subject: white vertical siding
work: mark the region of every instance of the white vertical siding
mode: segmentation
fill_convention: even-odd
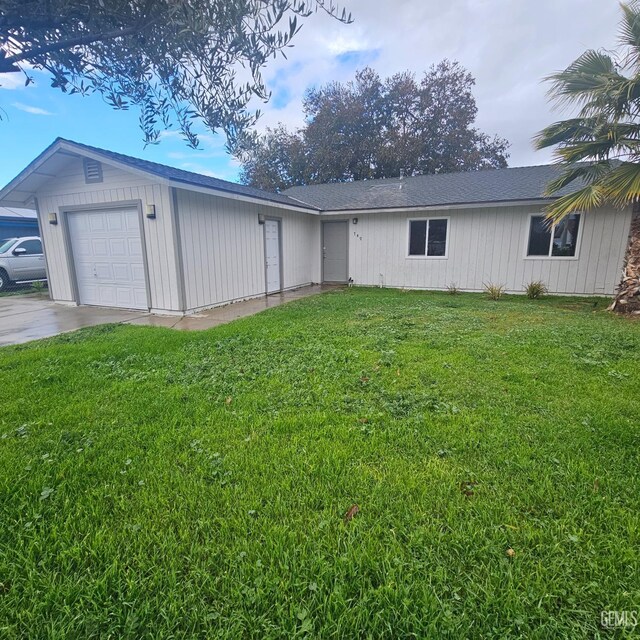
[[[179,189],[177,193],[177,208],[184,269],[186,306],[190,311],[264,294],[266,289],[264,250],[264,227],[258,223],[258,214],[281,219],[283,288],[290,288],[320,281],[320,228],[318,216],[266,206],[260,206],[236,200]]]
[[[143,233],[148,262],[151,308],[160,311],[180,311],[180,302],[178,292],[177,259],[173,235],[174,231],[171,217],[170,194],[169,188],[103,163],[103,183],[85,184],[82,159],[73,159],[54,179],[50,181],[36,194],[42,219],[41,231],[46,250],[50,281],[49,285],[52,299],[59,301],[73,301],[72,275],[69,270],[69,262],[66,254],[64,220],[59,214],[67,207],[91,207],[104,203],[111,205],[128,201],[141,201],[143,208],[148,204],[154,204],[156,208],[156,219],[143,219]],[[47,223],[48,212],[56,212],[59,216],[59,224],[54,226]]]
[[[58,301],[74,301],[62,215],[57,226],[47,224],[47,214],[72,208],[135,201],[156,206],[156,220],[143,218],[143,233],[148,263],[151,306],[154,311],[191,311],[265,294],[264,227],[258,224],[258,214],[281,219],[283,288],[290,288],[321,281],[321,219],[347,219],[351,216],[314,215],[181,189],[176,190],[177,225],[173,215],[172,191],[164,185],[103,163],[103,183],[85,184],[81,158],[70,160],[37,194],[50,279],[51,297]],[[618,282],[629,232],[631,212],[602,209],[584,214],[577,259],[525,258],[529,216],[542,212],[537,206],[519,206],[404,213],[358,213],[358,225],[349,224],[349,274],[357,284],[430,289],[443,289],[453,282],[461,289],[480,290],[489,282],[505,285],[508,290],[518,292],[531,280],[543,280],[553,293],[580,294],[612,294]],[[408,218],[448,217],[448,256],[444,259],[408,258]],[[184,301],[181,293],[180,266],[184,274]]]
[[[532,280],[543,280],[553,293],[612,295],[619,281],[632,213],[628,210],[601,209],[583,214],[581,238],[577,259],[529,258],[525,256],[530,214],[541,214],[541,208],[533,206],[518,206],[403,213],[374,212],[358,215],[358,225],[349,225],[349,274],[357,284],[378,286],[382,282],[385,286],[432,289],[444,289],[452,283],[465,290],[482,290],[484,283],[503,284],[509,291],[522,292],[525,285]],[[408,258],[408,219],[447,217],[449,221],[448,258]]]

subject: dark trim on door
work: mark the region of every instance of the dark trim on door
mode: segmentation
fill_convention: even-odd
[[[349,279],[349,219],[345,220],[325,220],[321,221],[321,283],[326,283],[346,284]],[[342,223],[345,225],[346,247],[346,276],[344,281],[325,281],[324,274],[324,234],[325,224],[335,224],[338,223]]]
[[[169,187],[170,203],[170,210],[172,222],[174,250],[176,258],[178,297],[181,311],[186,312],[187,308],[186,295],[186,281],[185,277],[183,255],[181,238],[180,221],[177,192],[176,187]]]
[[[276,221],[278,225],[279,264],[280,286],[279,290],[270,292],[268,288],[267,261],[266,240],[266,223],[263,227],[263,244],[264,262],[265,284],[265,295],[270,295],[276,293],[281,293],[284,289],[283,249],[283,230],[282,217],[270,216],[265,216],[265,221]]]
[[[42,230],[44,225],[37,197],[33,199],[36,212],[36,217],[38,222],[39,230],[38,230],[42,245],[42,249],[45,263],[45,270],[47,277],[47,287],[48,297],[53,300],[52,293],[52,286],[50,276],[50,271],[45,244],[44,236]]]

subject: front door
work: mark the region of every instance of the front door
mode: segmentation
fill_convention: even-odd
[[[281,278],[281,263],[280,240],[280,222],[276,220],[267,219],[264,226],[265,240],[266,285],[268,294],[281,291],[282,287]]]
[[[323,282],[332,283],[346,283],[348,279],[348,221],[324,221],[322,225],[323,261]]]

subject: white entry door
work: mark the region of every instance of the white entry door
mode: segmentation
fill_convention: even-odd
[[[280,222],[277,220],[266,220],[264,225],[265,241],[265,249],[266,271],[267,293],[279,292],[282,288],[281,277],[280,232]]]
[[[147,293],[139,218],[137,208],[118,209],[72,212],[67,215],[74,264],[80,304],[135,309],[148,309]]]

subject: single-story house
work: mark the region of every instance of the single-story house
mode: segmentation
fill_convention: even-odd
[[[279,194],[204,176],[59,138],[0,192],[0,206],[35,207],[40,222],[52,299],[62,303],[145,309],[160,313],[181,314],[314,283],[324,282],[422,289],[445,289],[453,282],[460,290],[480,291],[486,283],[503,284],[509,292],[521,292],[528,282],[541,279],[553,294],[612,295],[619,281],[630,230],[631,209],[618,210],[608,207],[574,215],[551,229],[544,224],[545,187],[559,169],[549,165],[300,187]]]
[[[27,236],[39,236],[38,223],[35,210],[9,207],[0,207],[0,243],[4,239]]]

